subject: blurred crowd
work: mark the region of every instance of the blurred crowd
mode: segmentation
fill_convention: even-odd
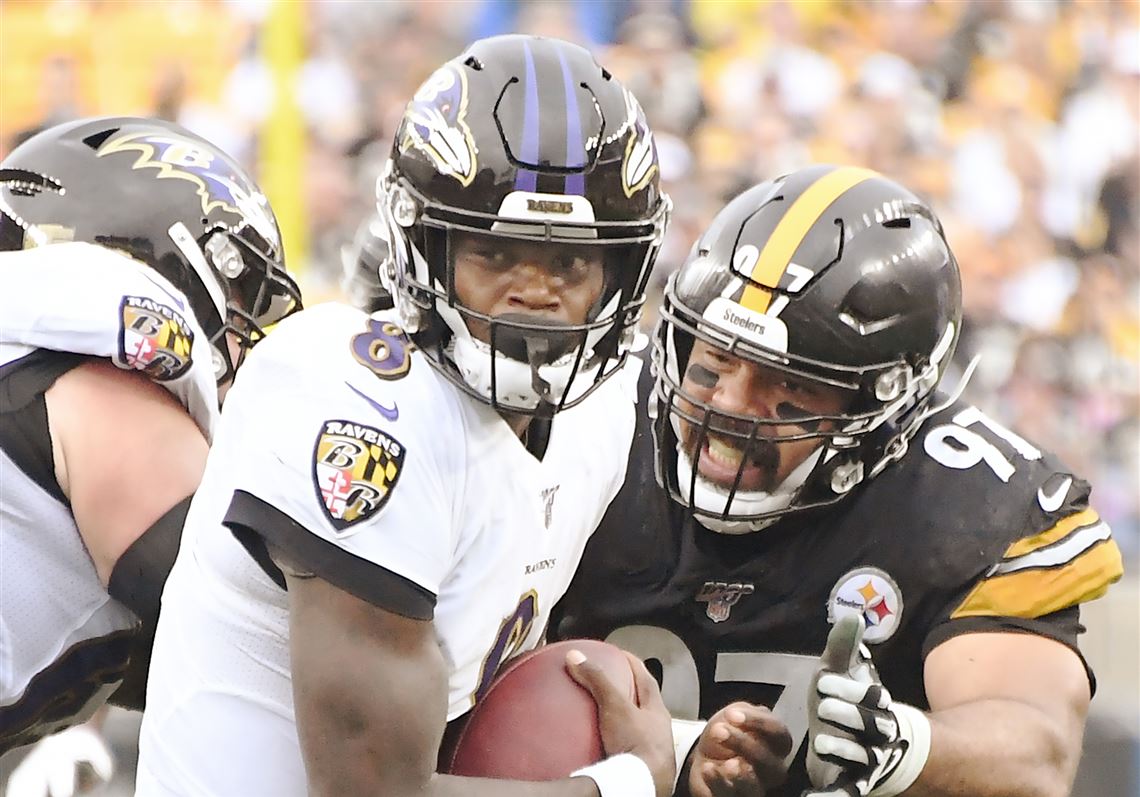
[[[313,2],[304,6],[304,50],[293,93],[307,132],[304,164],[259,164],[259,143],[274,102],[275,75],[265,57],[264,36],[274,5],[263,0],[183,0],[169,2],[4,2],[1,134],[5,150],[42,125],[85,113],[147,113],[178,120],[259,169],[300,168],[308,245],[291,259],[314,300],[338,296],[343,251],[372,207],[374,182],[407,99],[433,66],[479,36],[515,31],[554,35],[587,44],[639,97],[656,132],[663,177],[675,203],[674,219],[653,282],[658,291],[715,211],[741,188],[812,161],[864,165],[899,179],[933,202],[942,217],[963,270],[966,316],[959,363],[983,355],[967,394],[1034,441],[1057,452],[1095,485],[1094,499],[1127,554],[1140,554],[1140,43],[1140,2],[1112,0],[642,0]]]

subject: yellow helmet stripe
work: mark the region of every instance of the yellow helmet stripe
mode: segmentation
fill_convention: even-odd
[[[751,274],[752,282],[767,285],[777,285],[798,247],[814,224],[837,199],[854,186],[866,180],[881,176],[876,172],[864,168],[844,167],[830,171],[811,184],[794,202],[777,225],[761,252]],[[772,291],[754,284],[748,284],[739,303],[749,309],[762,313],[767,312],[772,296]]]

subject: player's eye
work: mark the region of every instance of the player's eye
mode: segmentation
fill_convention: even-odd
[[[485,246],[472,249],[469,254],[479,261],[481,267],[492,270],[506,270],[512,266],[513,262],[503,250]]]
[[[555,275],[572,282],[580,281],[588,277],[595,266],[601,264],[597,259],[590,257],[586,252],[566,252],[554,256],[551,260],[551,270]]]

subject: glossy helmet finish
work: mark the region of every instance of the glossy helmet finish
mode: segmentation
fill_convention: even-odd
[[[85,119],[54,126],[28,139],[0,162],[0,250],[15,250],[61,241],[84,241],[120,250],[155,269],[185,294],[211,344],[217,383],[229,381],[246,350],[265,334],[262,329],[301,307],[300,291],[283,265],[281,235],[272,210],[258,186],[238,164],[212,144],[175,124],[157,119],[112,117]],[[241,344],[241,357],[234,363],[225,341],[225,332],[234,333]]]
[[[756,186],[736,197],[721,211],[668,284],[654,345],[657,478],[674,499],[689,507],[703,525],[728,534],[761,529],[789,513],[835,504],[902,455],[925,415],[955,347],[961,323],[961,290],[958,266],[932,209],[908,190],[872,171],[817,165]],[[753,362],[844,391],[849,398],[846,410],[833,416],[817,415],[787,419],[741,416],[719,411],[681,388],[690,353],[698,338]],[[711,430],[746,452],[779,440],[814,439],[819,447],[771,493],[737,491],[748,457],[743,458],[731,490],[699,477],[691,457],[678,443],[682,420],[698,429],[698,442],[683,448],[700,453]],[[778,436],[777,428],[791,426],[799,432]]]
[[[581,47],[557,39],[511,35],[482,39],[433,73],[408,104],[384,174],[377,183],[378,205],[391,251],[380,272],[404,325],[437,368],[464,391],[497,408],[525,414],[547,413],[575,405],[624,363],[641,314],[645,288],[667,221],[670,203],[659,188],[657,149],[637,100]],[[455,294],[452,237],[455,232],[479,233],[505,239],[602,247],[606,287],[583,325],[559,325],[518,315],[491,317],[465,306]],[[472,319],[490,324],[490,344],[474,339],[467,327]]]

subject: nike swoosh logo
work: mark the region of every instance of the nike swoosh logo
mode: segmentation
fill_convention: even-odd
[[[1072,483],[1072,478],[1066,477],[1055,490],[1050,493],[1045,493],[1043,487],[1038,489],[1037,496],[1040,507],[1047,513],[1055,512],[1060,507],[1066,498]]]
[[[398,406],[394,403],[391,408],[387,407],[373,399],[347,382],[345,382],[346,386],[362,398],[378,411],[387,421],[396,422],[399,416]]]

